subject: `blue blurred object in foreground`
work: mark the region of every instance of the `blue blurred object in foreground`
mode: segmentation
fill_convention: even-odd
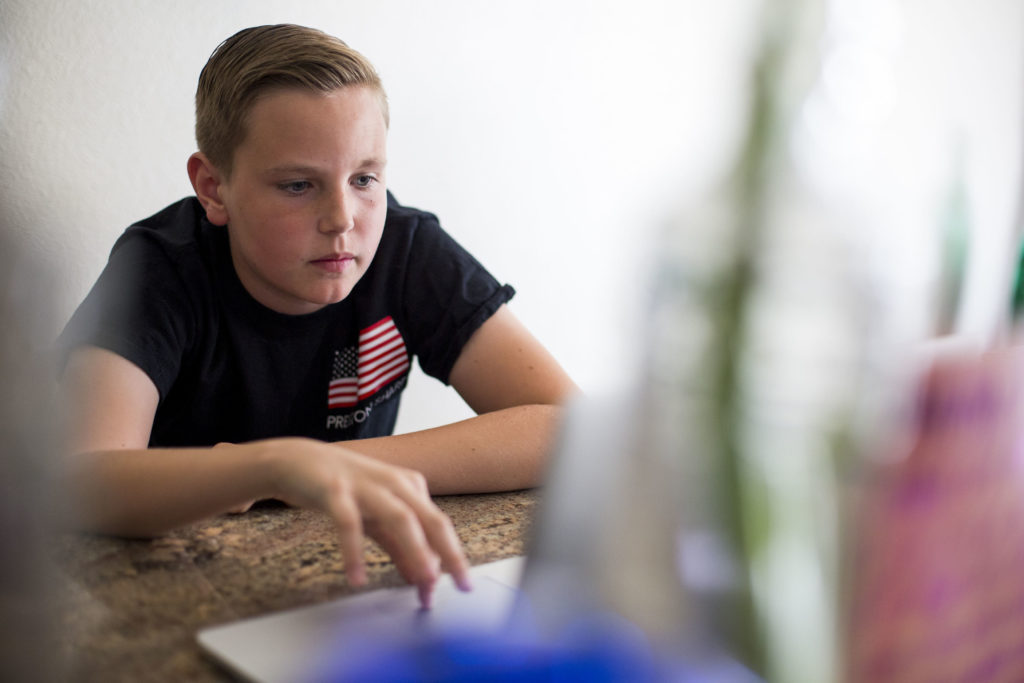
[[[428,635],[413,641],[363,634],[359,643],[346,642],[344,655],[327,662],[311,680],[350,683],[372,680],[380,683],[431,682],[457,683],[483,680],[500,683],[523,681],[585,681],[589,683],[660,683],[668,681],[683,683],[751,683],[758,680],[731,661],[688,662],[659,656],[650,647],[645,637],[634,626],[618,617],[606,614],[580,620],[567,629],[564,637],[544,642],[537,636],[513,628],[506,633],[451,632]]]

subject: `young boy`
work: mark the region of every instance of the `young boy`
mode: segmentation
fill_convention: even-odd
[[[513,295],[442,231],[432,215],[402,206],[385,190],[387,101],[374,67],[338,39],[308,28],[286,25],[244,29],[217,48],[201,74],[196,97],[198,147],[186,165],[195,194],[128,229],[113,247],[108,266],[61,336],[66,355],[61,394],[67,400],[70,482],[78,498],[78,522],[83,528],[116,535],[152,535],[268,497],[323,510],[336,521],[350,582],[362,584],[361,536],[367,531],[390,553],[402,575],[428,598],[440,564],[465,588],[467,564],[449,520],[431,503],[430,494],[508,490],[536,485],[560,404],[576,388],[568,376],[504,305]],[[391,436],[413,354],[427,373],[454,387],[479,416],[419,433]]]

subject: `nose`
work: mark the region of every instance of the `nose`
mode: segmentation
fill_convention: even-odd
[[[326,199],[319,226],[320,231],[324,233],[345,233],[355,227],[354,200],[343,190],[339,190],[330,194]]]

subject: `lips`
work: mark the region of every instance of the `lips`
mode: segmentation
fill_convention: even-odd
[[[316,266],[329,272],[340,272],[354,263],[355,259],[355,255],[347,253],[341,253],[331,254],[312,260],[311,263]]]

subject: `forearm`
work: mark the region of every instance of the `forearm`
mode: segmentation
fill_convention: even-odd
[[[345,442],[345,447],[386,462],[417,470],[425,475],[431,495],[474,493],[521,489],[538,485],[545,469],[545,459],[551,448],[562,412],[557,405],[525,405],[487,413],[459,422],[427,430],[407,434]]]
[[[241,506],[248,502],[273,495],[274,472],[264,442],[217,448],[121,450],[83,453],[69,456],[64,464],[62,482],[67,494],[68,525],[77,529],[124,536],[152,536]]]

